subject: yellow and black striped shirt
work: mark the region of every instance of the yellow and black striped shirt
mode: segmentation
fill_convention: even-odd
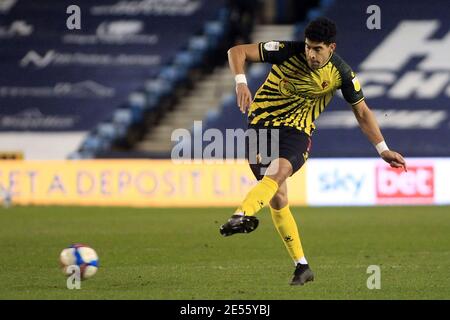
[[[311,135],[315,128],[314,122],[331,100],[337,89],[341,89],[343,96],[348,103],[354,105],[365,99],[357,78],[351,69],[336,53],[332,54],[327,62],[320,68],[315,70],[310,68],[306,62],[304,42],[284,41],[272,41],[258,44],[261,61],[274,64],[267,78],[256,93],[248,114],[250,126],[254,125],[268,127],[278,127],[283,126],[294,127]]]

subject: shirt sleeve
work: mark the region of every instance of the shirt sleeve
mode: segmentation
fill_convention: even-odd
[[[348,70],[341,75],[342,79],[341,91],[346,101],[353,106],[360,102],[364,100],[364,97],[362,89],[358,79],[353,71],[349,67]]]
[[[270,41],[268,42],[263,42],[259,43],[259,52],[261,61],[273,64],[280,64],[288,59],[294,55],[300,53],[303,48],[304,51],[304,45],[302,42],[288,41]]]

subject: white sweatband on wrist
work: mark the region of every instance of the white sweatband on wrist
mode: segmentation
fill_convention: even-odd
[[[375,146],[376,149],[379,154],[380,156],[382,152],[386,151],[390,150],[389,149],[385,141],[383,141],[381,142],[376,145]]]
[[[242,83],[247,84],[247,82],[245,74],[237,74],[235,77],[235,79],[236,85]]]

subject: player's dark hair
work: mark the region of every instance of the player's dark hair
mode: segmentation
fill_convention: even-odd
[[[305,37],[312,41],[317,42],[323,42],[328,45],[332,43],[336,42],[336,33],[337,35],[336,25],[333,21],[325,17],[319,17],[308,24],[305,29]]]

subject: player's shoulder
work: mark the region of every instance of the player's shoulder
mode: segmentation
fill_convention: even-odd
[[[340,74],[341,78],[341,84],[340,88],[345,100],[352,105],[356,104],[365,99],[362,91],[361,86],[355,74],[350,67],[338,54],[334,53],[332,57],[331,61]]]
[[[289,59],[290,57],[301,54],[304,50],[304,42],[300,41],[276,40],[269,40],[271,41],[263,42],[259,42],[259,49],[261,61],[265,62],[269,62],[275,64],[280,64]]]
[[[335,52],[334,52],[332,57],[330,61],[338,71],[343,78],[346,77],[351,77],[353,72],[352,69],[348,63],[339,55]]]

